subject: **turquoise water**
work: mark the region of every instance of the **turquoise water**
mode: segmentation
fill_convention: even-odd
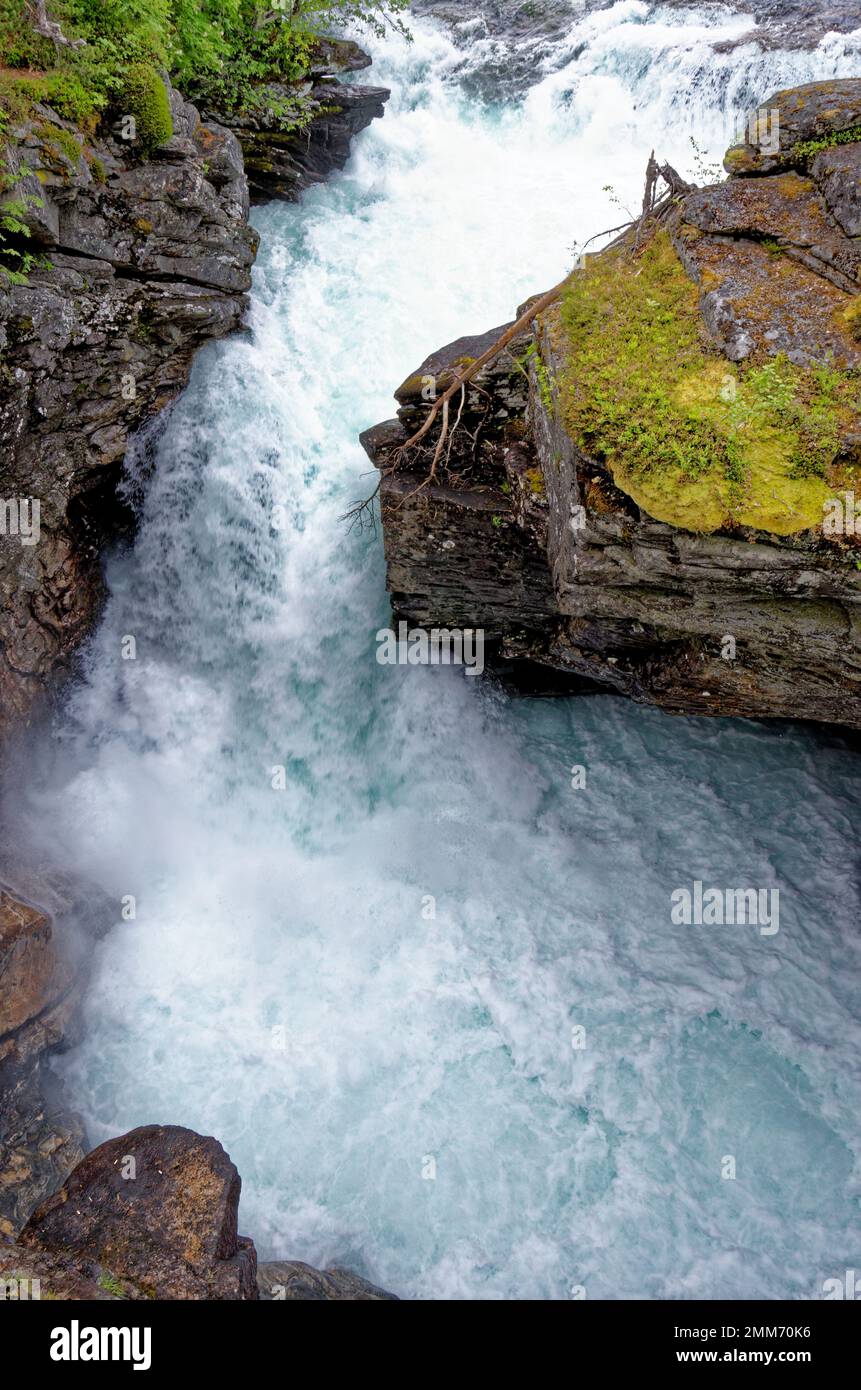
[[[412,49],[387,41],[369,78],[394,87],[387,116],[359,139],[349,169],[295,207],[272,205],[255,214],[263,239],[248,333],[206,350],[161,436],[136,548],[109,564],[110,603],[58,732],[54,778],[31,802],[32,829],[117,899],[117,926],[96,952],[85,1042],[58,1065],[95,1141],[144,1122],[180,1123],[219,1137],[243,1174],[241,1225],[265,1256],[347,1264],[407,1298],[821,1297],[822,1282],[858,1265],[857,756],[835,737],[798,728],[672,718],[604,697],[565,701],[517,700],[453,671],[378,666],[374,636],[388,614],[380,538],[346,533],[340,515],[373,484],[356,433],[392,413],[391,389],[436,345],[507,319],[516,304],[561,276],[576,242],[619,219],[614,200],[636,202],[650,147],[686,166],[691,129],[710,158],[721,150],[729,105],[752,86],[841,72],[850,59],[834,45],[807,56],[708,55],[709,25],[694,14],[651,23],[647,5],[627,3],[580,21],[521,105],[481,106],[463,96],[457,74],[463,55],[441,31],[420,23]],[[780,889],[780,929],[673,926],[669,894],[694,882]],[[119,902],[135,897],[135,920],[121,920]],[[573,765],[586,767],[586,787],[571,788]]]

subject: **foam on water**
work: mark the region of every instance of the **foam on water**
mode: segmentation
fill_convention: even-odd
[[[688,137],[677,112],[696,98],[698,143],[719,155],[728,81],[713,81],[705,41],[715,26],[738,32],[737,16],[664,15],[634,1],[589,17],[521,104],[478,106],[450,80],[464,58],[444,32],[420,21],[412,49],[388,40],[369,78],[395,89],[386,117],[359,139],[350,168],[296,207],[270,206],[255,214],[263,237],[249,334],[205,350],[162,436],[136,549],[110,563],[111,601],[57,735],[55,765],[28,807],[32,833],[119,898],[137,897],[137,920],[119,923],[97,952],[84,1041],[59,1068],[96,1141],[144,1122],[180,1123],[220,1137],[243,1174],[241,1225],[264,1255],[348,1264],[405,1296],[562,1298],[582,1284],[590,1297],[818,1297],[822,1280],[857,1265],[859,1067],[855,763],[839,740],[801,730],[672,718],[607,698],[517,702],[452,671],[378,667],[373,636],[387,614],[380,540],[347,533],[338,516],[370,485],[356,432],[393,411],[389,391],[436,345],[505,320],[519,301],[561,276],[574,243],[618,219],[603,186],[636,201],[649,147],[684,165]],[[724,886],[780,887],[780,932],[671,925],[669,893],[697,878]],[[759,63],[762,89],[841,70],[845,52],[799,56],[742,54],[719,59],[741,89]],[[571,765],[587,767],[587,788],[571,789]],[[136,637],[137,660],[121,660],[123,636]],[[736,1157],[736,1181],[721,1180],[723,1156]],[[276,765],[287,768],[286,790],[270,786]]]

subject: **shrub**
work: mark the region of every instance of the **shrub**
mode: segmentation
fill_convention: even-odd
[[[144,63],[132,64],[125,75],[119,103],[124,113],[132,116],[136,124],[136,142],[143,152],[148,152],[168,140],[173,135],[173,124],[167,90],[164,82],[152,65]]]

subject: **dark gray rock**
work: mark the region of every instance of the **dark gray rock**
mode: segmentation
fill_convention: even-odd
[[[823,195],[827,207],[847,237],[861,237],[861,144],[854,143],[825,150],[816,155],[811,166],[811,172]]]
[[[800,160],[794,149],[797,145],[835,135],[861,125],[861,77],[819,82],[779,91],[765,98],[760,105],[762,112],[777,112],[777,138],[763,140],[759,146],[746,143],[735,145],[726,154],[724,164],[729,173],[744,175],[772,173],[797,166]]]
[[[337,1268],[321,1271],[299,1261],[264,1262],[258,1266],[258,1286],[261,1299],[275,1301],[399,1301],[397,1296],[375,1286],[351,1272]]]
[[[390,93],[389,89],[323,79],[307,85],[306,95],[316,113],[308,125],[297,131],[285,133],[280,115],[272,108],[239,118],[212,113],[213,120],[227,123],[240,141],[252,200],[256,203],[272,200],[295,201],[305,189],[324,181],[335,170],[343,168],[349,157],[352,138],[382,114]],[[274,95],[288,99],[295,95],[295,88],[282,88],[270,83],[267,88]]]
[[[384,111],[385,89],[339,84],[331,73],[358,70],[370,61],[354,43],[333,40],[320,45],[309,86],[316,112],[302,135],[284,136],[265,115],[234,130],[218,119],[202,121],[196,107],[172,89],[173,137],[143,161],[118,137],[89,141],[45,106],[10,132],[9,164],[27,170],[18,188],[40,200],[28,212],[32,243],[46,258],[22,286],[0,282],[0,500],[38,499],[41,510],[39,544],[26,547],[16,535],[0,536],[0,736],[41,702],[55,675],[71,669],[75,651],[97,615],[104,594],[99,555],[105,542],[130,529],[134,519],[116,494],[128,442],[183,390],[197,348],[238,328],[245,310],[258,239],[248,222],[251,199],[241,146],[246,145],[255,197],[293,197],[347,162],[352,136]]]

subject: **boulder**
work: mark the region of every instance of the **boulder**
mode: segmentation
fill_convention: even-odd
[[[18,1243],[26,1249],[58,1255],[72,1262],[83,1278],[106,1284],[129,1299],[257,1299],[256,1254],[252,1241],[237,1234],[237,1213],[242,1180],[220,1143],[180,1127],[148,1125],[100,1145],[78,1164],[59,1190],[39,1205],[21,1231]]]

